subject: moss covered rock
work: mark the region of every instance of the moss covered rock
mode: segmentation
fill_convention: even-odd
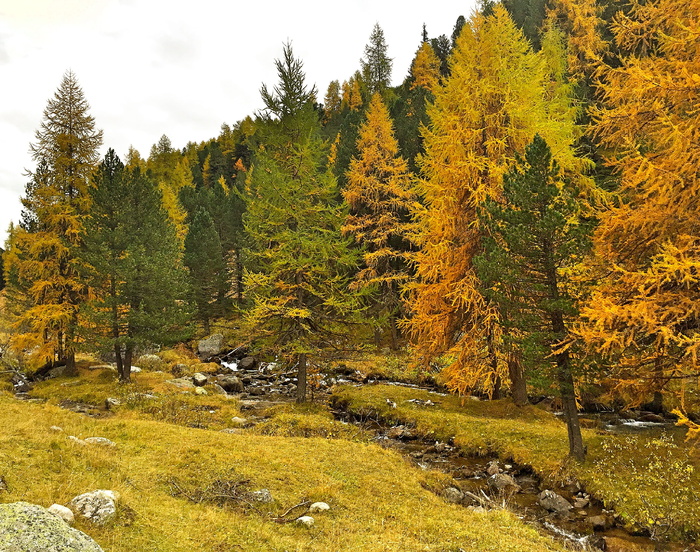
[[[40,506],[22,502],[6,504],[0,504],[0,550],[7,552],[103,552],[101,547],[92,539],[84,533],[72,528],[57,516]]]

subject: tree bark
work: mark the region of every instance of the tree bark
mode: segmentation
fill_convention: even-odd
[[[130,381],[131,368],[133,357],[133,345],[127,344],[125,348],[122,370],[119,374],[119,381],[123,383],[129,383]]]
[[[524,406],[528,404],[527,385],[523,366],[520,360],[519,352],[515,351],[511,351],[508,355],[508,364],[509,376],[511,383],[511,389],[513,401],[516,406]]]
[[[307,360],[306,353],[299,353],[297,361],[298,374],[297,377],[297,392],[296,403],[304,403],[306,400],[307,372]]]
[[[566,420],[569,444],[569,455],[581,462],[585,459],[586,451],[583,443],[577,409],[573,378],[570,366],[569,356],[567,350],[557,356],[558,373],[561,399]]]
[[[390,318],[391,343],[391,350],[395,352],[398,348],[399,334],[398,328],[397,319],[396,315],[392,314]]]

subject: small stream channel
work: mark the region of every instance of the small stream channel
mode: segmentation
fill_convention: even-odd
[[[446,501],[459,504],[469,508],[507,508],[524,521],[533,525],[540,531],[566,543],[571,549],[591,552],[601,550],[609,552],[700,552],[698,545],[655,541],[645,535],[631,533],[621,526],[615,512],[604,509],[602,503],[589,495],[576,483],[557,488],[543,486],[539,477],[527,466],[501,462],[495,455],[477,456],[465,455],[450,443],[430,441],[416,434],[410,427],[390,425],[378,418],[358,417],[344,410],[336,410],[336,419],[355,424],[374,433],[376,442],[382,446],[398,451],[419,468],[425,470],[437,470],[450,476],[455,486],[437,491]],[[587,414],[588,419],[594,418],[605,431],[625,434],[630,433],[649,432],[655,436],[667,431],[674,432],[673,423],[644,422]],[[539,496],[544,490],[552,490],[575,506],[565,513],[556,513],[541,506]],[[503,481],[502,475],[510,476],[520,489],[514,489],[508,485],[499,490],[493,481],[494,473]],[[381,381],[376,383],[398,385],[402,383]]]

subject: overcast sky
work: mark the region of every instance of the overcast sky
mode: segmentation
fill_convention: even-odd
[[[326,0],[189,0],[0,0],[0,245],[4,242],[9,221],[17,222],[21,208],[19,201],[27,179],[22,172],[33,165],[28,151],[47,102],[58,87],[65,71],[71,68],[77,76],[99,128],[104,129],[104,151],[111,146],[122,157],[132,144],[145,158],[158,138],[165,133],[177,148],[217,136],[222,123],[232,124],[262,107],[259,94],[261,83],[276,84],[274,60],[282,55],[282,44],[290,39],[296,57],[302,59],[309,83],[316,84],[322,99],[330,80],[347,80],[357,69],[375,22],[383,28],[390,56],[394,59],[393,84],[399,84],[407,73],[413,56],[419,45],[424,22],[431,38],[443,34],[450,36],[458,15],[470,16],[476,0],[426,2],[414,0],[347,0],[336,3]]]

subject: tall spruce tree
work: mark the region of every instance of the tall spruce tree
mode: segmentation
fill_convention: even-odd
[[[385,40],[384,33],[379,24],[375,24],[371,34],[369,42],[365,48],[364,56],[361,61],[362,74],[363,80],[367,88],[367,94],[370,96],[376,92],[384,92],[391,84],[391,76],[393,60],[387,56],[388,48]]]
[[[219,298],[221,291],[226,283],[226,267],[224,262],[221,242],[209,212],[201,206],[196,213],[190,225],[185,240],[184,263],[188,268],[190,276],[190,292],[197,310],[198,316],[203,324],[205,333],[209,335],[211,318],[222,314]]]
[[[75,373],[76,332],[78,324],[78,308],[87,295],[87,289],[77,272],[76,253],[80,240],[82,219],[88,210],[89,200],[87,194],[89,177],[98,159],[98,150],[102,141],[102,132],[95,129],[94,118],[88,114],[89,106],[73,72],[68,70],[53,98],[48,101],[35,143],[31,144],[32,157],[37,164],[36,169],[28,172],[31,179],[27,185],[22,200],[24,208],[19,228],[12,235],[12,253],[7,260],[15,292],[26,294],[31,306],[20,313],[16,320],[17,331],[13,343],[16,348],[35,350],[34,357],[50,366],[57,362],[66,363],[69,373]]]
[[[585,455],[578,418],[574,385],[572,360],[567,342],[571,322],[577,313],[575,302],[568,290],[572,289],[571,270],[590,249],[592,224],[580,217],[581,207],[569,182],[564,179],[544,139],[537,134],[525,151],[525,156],[504,177],[502,199],[488,197],[479,218],[487,236],[484,242],[484,252],[475,258],[474,263],[485,290],[484,295],[497,304],[501,313],[500,322],[505,328],[504,335],[516,343],[527,365],[547,370],[554,363],[568,431],[570,455],[582,461]]]
[[[295,58],[288,43],[284,49],[284,58],[276,61],[280,83],[271,91],[264,86],[261,91],[266,110],[261,115],[261,142],[255,153],[253,167],[248,173],[247,190],[249,201],[245,219],[245,227],[256,248],[253,254],[256,269],[246,275],[247,293],[254,303],[248,314],[248,321],[276,352],[293,359],[298,369],[297,401],[305,401],[307,356],[336,343],[346,329],[343,323],[346,315],[356,306],[347,290],[349,268],[357,266],[357,256],[340,235],[340,225],[344,217],[343,209],[335,202],[338,195],[336,180],[323,166],[324,148],[320,136],[320,125],[313,104],[315,93],[307,88],[301,61]]]
[[[89,322],[84,329],[101,350],[115,353],[120,381],[129,381],[134,350],[138,345],[172,343],[184,337],[185,317],[182,306],[185,295],[185,274],[181,263],[176,232],[162,204],[162,195],[156,183],[145,175],[139,168],[126,168],[111,148],[96,171],[93,185],[90,189],[91,209],[84,226],[81,258],[85,277],[93,289],[93,296],[81,310]]]

